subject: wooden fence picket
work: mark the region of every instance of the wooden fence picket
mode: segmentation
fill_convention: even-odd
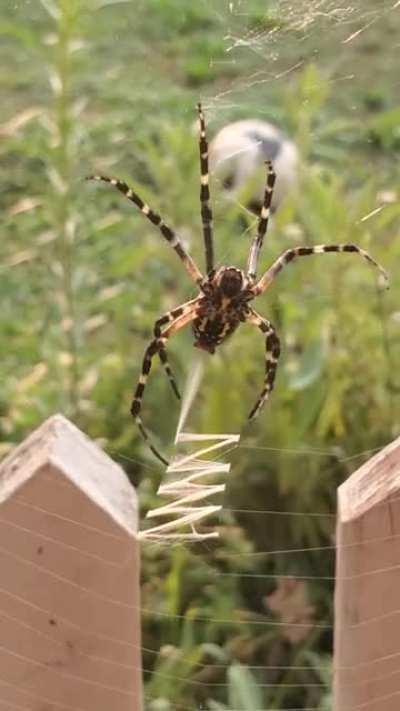
[[[55,415],[48,420],[2,462],[0,469],[0,697],[5,709],[37,711],[142,711],[142,700],[139,571],[139,545],[137,537],[137,505],[135,492],[122,469],[62,415]]]
[[[400,437],[366,463],[339,488],[338,505],[335,610],[334,698],[334,711],[398,711],[400,707]]]

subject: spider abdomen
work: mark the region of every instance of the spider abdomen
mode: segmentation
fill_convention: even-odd
[[[215,352],[216,347],[220,345],[224,340],[236,330],[240,322],[237,317],[228,320],[220,315],[213,317],[198,317],[193,323],[193,331],[195,338],[194,346],[207,351],[212,354]]]
[[[216,307],[213,303],[206,300],[198,310],[198,315],[193,322],[193,331],[195,339],[194,345],[212,354],[219,345],[229,336],[234,332],[241,322],[240,313],[236,308],[230,308],[225,304]]]

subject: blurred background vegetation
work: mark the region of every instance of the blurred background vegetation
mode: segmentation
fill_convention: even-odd
[[[143,636],[147,710],[186,709],[330,709],[330,684],[335,490],[340,482],[375,450],[398,434],[400,381],[399,184],[400,104],[397,60],[399,16],[393,2],[362,0],[352,3],[228,0],[28,0],[0,4],[0,79],[3,101],[0,109],[2,214],[1,267],[0,451],[3,455],[52,412],[61,411],[104,447],[125,468],[137,488],[143,512],[158,503],[155,494],[162,472],[140,439],[129,415],[131,392],[153,324],[158,315],[191,296],[193,290],[178,260],[144,218],[113,191],[86,184],[81,178],[97,170],[126,179],[179,230],[202,265],[198,197],[198,146],[193,124],[197,99],[204,102],[211,136],[231,119],[260,118],[276,123],[297,142],[301,156],[300,189],[280,208],[264,249],[263,266],[291,245],[352,240],[369,250],[391,273],[391,291],[381,292],[375,271],[353,256],[314,257],[292,265],[258,303],[258,310],[275,322],[283,342],[283,356],[272,401],[254,425],[243,429],[241,445],[231,456],[232,468],[222,515],[213,521],[222,538],[211,545],[165,547],[152,544],[143,548]],[[191,424],[200,432],[239,432],[261,386],[264,358],[260,335],[244,327],[208,364]],[[238,203],[226,203],[216,180],[213,188],[218,257],[225,263],[244,265],[255,218]],[[144,418],[164,452],[169,450],[178,408],[158,367],[145,394]],[[171,342],[171,359],[182,384],[193,352],[189,331]]]

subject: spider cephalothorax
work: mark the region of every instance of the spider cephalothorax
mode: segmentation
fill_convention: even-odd
[[[191,323],[195,339],[194,345],[211,353],[243,322],[256,326],[265,336],[265,374],[263,388],[248,418],[253,419],[259,412],[273,388],[280,351],[279,339],[272,324],[250,307],[249,302],[264,292],[282,269],[295,258],[313,254],[336,252],[352,252],[360,255],[378,268],[387,281],[387,273],[366,251],[354,244],[319,245],[307,247],[296,247],[288,249],[278,257],[260,279],[256,278],[258,259],[267,229],[275,177],[271,162],[267,161],[267,180],[256,234],[251,244],[245,272],[233,266],[214,269],[212,214],[209,202],[208,149],[203,112],[199,103],[201,188],[200,193],[201,212],[206,259],[206,276],[204,276],[175,233],[124,181],[99,175],[92,176],[88,179],[110,183],[138,207],[141,211],[158,229],[180,258],[189,276],[199,289],[197,297],[173,309],[158,319],[155,324],[153,337],[144,354],[141,374],[135,389],[131,410],[141,433],[155,455],[164,463],[169,463],[150,442],[140,416],[143,394],[154,356],[158,354],[175,393],[179,399],[179,392],[169,364],[165,347],[168,339],[175,333]]]
[[[217,272],[213,280],[213,284],[221,293],[226,299],[231,299],[241,294],[248,283],[243,271],[234,267],[221,267]]]

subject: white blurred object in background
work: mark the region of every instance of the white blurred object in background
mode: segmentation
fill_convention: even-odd
[[[276,211],[282,201],[295,186],[297,181],[297,169],[299,158],[297,147],[275,126],[265,121],[254,119],[249,119],[231,123],[221,129],[210,143],[209,152],[210,170],[220,181],[226,192],[234,198],[240,193],[247,183],[251,183],[250,199],[246,201],[246,206],[256,213],[260,211],[263,199],[265,184],[265,173],[262,169],[265,160],[271,160],[277,176],[272,203],[272,211]]]

